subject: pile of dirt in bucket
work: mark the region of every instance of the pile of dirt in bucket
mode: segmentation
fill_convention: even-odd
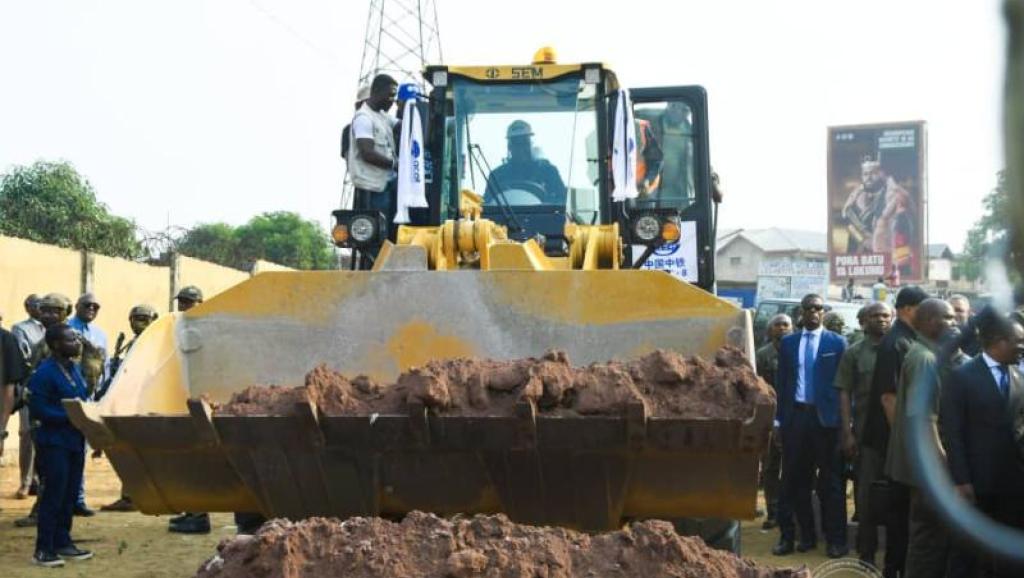
[[[619,531],[594,536],[560,528],[537,527],[515,524],[503,515],[447,519],[412,511],[400,524],[379,518],[352,518],[344,521],[316,517],[296,523],[276,519],[264,525],[255,535],[230,538],[219,543],[217,554],[201,565],[196,578],[287,578],[333,576],[352,578],[579,578],[652,577],[699,578],[811,578],[807,569],[773,569],[706,546],[700,539],[678,536],[669,522],[653,521],[632,524]]]
[[[534,402],[539,413],[553,415],[623,415],[631,405],[644,404],[647,415],[663,417],[745,419],[753,414],[755,406],[774,403],[774,392],[756,374],[741,350],[728,346],[718,351],[713,361],[661,349],[630,361],[613,361],[575,368],[564,352],[550,351],[542,357],[507,361],[466,358],[433,361],[403,373],[394,384],[380,384],[362,375],[351,379],[321,364],[306,375],[305,384],[299,387],[253,386],[235,394],[229,402],[214,409],[219,415],[290,415],[296,403],[310,401],[326,415],[406,414],[411,407],[426,407],[437,414],[475,416],[511,416],[517,403]]]

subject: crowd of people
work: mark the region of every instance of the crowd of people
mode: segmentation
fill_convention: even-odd
[[[931,415],[935,442],[961,497],[994,519],[1024,530],[1024,360],[1024,314],[1003,315],[988,307],[974,315],[969,300],[957,294],[941,301],[913,285],[899,291],[892,306],[884,301],[869,302],[859,310],[860,338],[849,344],[821,296],[811,293],[802,299],[798,320],[779,314],[768,324],[767,341],[756,353],[757,373],[776,389],[778,408],[772,442],[764,457],[762,471],[767,508],[764,528],[780,530],[773,554],[780,556],[813,550],[823,536],[826,555],[835,559],[849,554],[846,489],[852,480],[857,528],[854,549],[861,561],[875,566],[879,548],[879,528],[885,528],[884,577],[1009,576],[1022,572],[975,553],[952,537],[922,493],[907,452],[910,392],[928,382],[941,393]],[[24,302],[27,318],[0,333],[0,456],[4,453],[9,417],[19,414],[19,499],[37,498],[29,515],[14,523],[38,528],[33,562],[47,567],[90,558],[92,553],[75,545],[71,535],[73,517],[96,515],[86,502],[83,476],[86,452],[85,438],[70,422],[61,399],[99,400],[103,397],[125,354],[158,315],[155,308],[141,303],[127,313],[132,336],[119,335],[114,348],[96,321],[101,307],[96,295],[86,292],[74,302],[61,294],[29,295]],[[202,533],[211,531],[208,513],[184,513],[170,521],[171,532]],[[184,312],[204,300],[201,290],[191,285],[176,294],[177,309]],[[235,514],[241,531],[251,531],[263,521],[256,514]],[[134,511],[130,495],[100,508],[110,512]]]
[[[30,295],[23,301],[27,318],[11,327],[10,331],[0,328],[0,456],[4,452],[8,421],[16,413],[19,419],[19,486],[14,497],[19,499],[37,498],[29,515],[14,521],[18,527],[37,527],[33,563],[48,567],[63,566],[66,560],[86,560],[93,556],[92,552],[76,546],[71,535],[73,517],[96,515],[86,502],[84,475],[86,444],[83,434],[72,425],[62,404],[65,399],[98,400],[104,396],[125,355],[148,326],[158,318],[158,310],[147,304],[136,305],[127,314],[132,337],[120,334],[112,351],[106,333],[95,323],[102,305],[95,294],[88,292],[81,295],[74,304],[63,294]],[[204,300],[198,287],[188,286],[178,292],[176,299],[178,311],[185,311]],[[130,496],[122,494],[120,499],[99,509],[112,512],[135,511]],[[171,531],[194,531],[193,526],[179,527],[172,522]]]
[[[1019,311],[1006,315],[988,307],[973,315],[969,300],[957,294],[942,301],[914,285],[899,290],[893,307],[884,300],[870,302],[859,309],[860,338],[850,345],[827,319],[823,297],[811,293],[803,298],[797,321],[781,314],[768,323],[768,342],[756,351],[757,372],[776,389],[778,406],[773,441],[763,459],[762,473],[766,504],[765,529],[779,528],[779,539],[772,552],[779,556],[816,549],[821,534],[828,558],[845,557],[850,551],[846,492],[849,480],[853,482],[856,528],[855,555],[874,568],[879,549],[879,528],[884,528],[885,553],[880,567],[885,577],[1021,576],[1023,571],[978,553],[952,536],[922,492],[922,483],[911,466],[907,443],[909,418],[916,416],[909,401],[914,389],[928,385],[940,392],[930,414],[934,440],[961,497],[997,521],[1024,530],[1024,383],[1021,371],[1024,352],[1024,316]],[[820,520],[816,520],[815,501],[820,505]]]

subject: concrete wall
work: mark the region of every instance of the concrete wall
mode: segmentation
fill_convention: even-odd
[[[129,332],[128,314],[133,305],[148,304],[164,315],[171,310],[173,297],[182,286],[197,285],[207,299],[249,278],[250,273],[183,256],[174,257],[171,266],[154,266],[37,243],[0,235],[0,312],[3,316],[3,326],[7,328],[25,318],[22,301],[30,293],[44,294],[54,292],[63,293],[74,302],[83,291],[92,290],[102,306],[96,322],[107,334],[113,349],[119,331]],[[260,262],[254,271],[284,270],[288,269],[270,262]]]
[[[77,251],[68,250],[15,238],[0,236],[0,312],[3,316],[3,326],[8,329],[15,323],[26,317],[23,306],[24,298],[31,293],[43,294],[53,292],[63,293],[74,300],[82,291],[82,254]]]
[[[178,256],[172,267],[171,299],[182,287],[193,285],[199,288],[203,293],[204,299],[208,299],[217,294],[249,278],[251,274],[185,256]]]
[[[100,302],[101,306],[96,322],[107,334],[111,351],[115,346],[118,332],[125,332],[129,339],[131,335],[128,319],[129,310],[136,305],[145,304],[152,306],[162,315],[168,312],[170,288],[170,278],[167,267],[157,267],[95,254],[92,258],[91,290]],[[73,300],[78,296],[71,295]]]

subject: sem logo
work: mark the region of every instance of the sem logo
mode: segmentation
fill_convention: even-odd
[[[679,243],[677,242],[675,243],[667,243],[659,247],[654,250],[654,255],[661,256],[666,256],[671,255],[675,253],[679,247]]]
[[[413,158],[419,158],[421,151],[419,143],[417,140],[413,140],[411,149],[411,153]]]
[[[485,75],[490,79],[494,79],[500,77],[500,72],[498,68],[492,68],[494,67],[486,69]]]

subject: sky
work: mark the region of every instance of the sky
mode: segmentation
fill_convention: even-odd
[[[998,0],[965,3],[942,0],[631,1],[623,8],[610,2],[437,0],[443,57],[446,64],[528,63],[537,47],[554,46],[561,62],[603,61],[613,68],[626,87],[703,84],[709,95],[712,165],[720,173],[726,196],[720,215],[720,228],[784,227],[826,231],[826,126],[924,119],[928,124],[929,242],[947,243],[958,251],[1003,163],[1000,121],[1005,34]],[[93,185],[101,202],[150,231],[205,222],[242,223],[262,211],[289,210],[329,226],[330,213],[339,203],[344,167],[339,155],[339,131],[350,119],[360,67],[369,1],[337,0],[0,0],[0,172],[41,159],[70,161]]]

